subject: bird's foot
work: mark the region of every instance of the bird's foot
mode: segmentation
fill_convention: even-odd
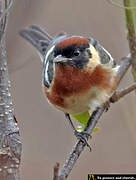
[[[103,107],[105,108],[105,112],[107,112],[109,110],[110,106],[110,100],[107,100],[107,101],[103,103]]]
[[[91,147],[87,141],[90,136],[91,138],[91,135],[85,131],[80,132],[76,130],[75,131],[74,133],[77,138],[78,139],[82,141],[86,146],[87,144],[87,146],[90,150],[91,152]]]

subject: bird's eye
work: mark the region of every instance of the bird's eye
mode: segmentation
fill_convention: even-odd
[[[75,50],[73,54],[75,55],[73,56],[79,56],[80,55],[80,51],[79,50]]]

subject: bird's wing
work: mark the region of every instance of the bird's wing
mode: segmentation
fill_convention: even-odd
[[[47,48],[53,39],[53,37],[52,37],[47,33],[43,31],[40,27],[33,25],[25,29],[22,29],[19,33],[22,37],[32,44],[38,51],[40,54],[42,58],[41,57],[42,61],[45,54],[45,52]]]

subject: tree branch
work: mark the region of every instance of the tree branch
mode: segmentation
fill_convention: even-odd
[[[128,31],[128,38],[130,51],[132,59],[132,74],[135,82],[136,80],[136,1],[134,0],[124,0],[123,3],[124,1],[124,6],[128,8],[125,8],[126,22],[127,27]]]
[[[74,146],[68,157],[65,162],[63,166],[59,171],[58,179],[56,180],[63,180],[67,179],[67,178],[74,166],[79,157],[83,151],[86,144],[85,144],[80,140],[78,140]],[[90,134],[91,134],[96,125],[103,113],[104,111],[105,113],[106,108],[102,107],[101,106],[98,110],[93,113],[86,127],[85,126],[85,131]],[[120,66],[117,73],[118,77],[118,84],[119,84],[121,80],[127,71],[129,67],[131,64],[131,58],[129,54],[127,57],[122,58],[121,63],[120,61]],[[85,137],[87,138],[86,135]]]
[[[118,101],[119,99],[120,101],[120,97],[121,98],[135,90],[136,90],[136,83],[133,83],[133,84],[126,88],[115,92],[111,98],[110,97],[110,102],[114,103]]]
[[[10,85],[10,82],[8,76],[7,59],[5,41],[5,31],[7,24],[8,11],[11,6],[12,1],[10,0],[4,0],[0,2],[0,12],[1,10],[0,17],[0,179],[3,180],[19,180],[19,167],[21,155],[21,148],[22,148],[20,140],[19,129],[17,125],[17,123],[13,115],[13,108],[10,91],[9,89]]]

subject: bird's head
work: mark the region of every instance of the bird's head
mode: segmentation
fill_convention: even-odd
[[[55,77],[56,70],[60,69],[65,73],[67,69],[70,69],[73,74],[73,70],[77,72],[81,73],[82,70],[86,72],[92,73],[98,65],[104,66],[104,67],[112,69],[114,66],[115,68],[115,62],[107,50],[104,49],[99,43],[99,42],[94,39],[90,37],[86,37],[75,35],[70,36],[64,33],[59,34],[59,35],[54,38],[52,37],[47,33],[43,31],[40,27],[33,25],[29,27],[20,31],[20,35],[28,41],[37,49],[43,63],[43,76],[42,76],[44,84],[47,88],[49,88]]]
[[[45,59],[43,65],[43,78],[45,83],[49,86],[53,80],[55,71],[60,67],[65,72],[66,69],[73,69],[79,72],[81,70],[86,71],[90,73],[93,72],[97,65],[108,65],[110,61],[113,62],[113,60],[110,54],[100,45],[98,41],[97,41],[92,38],[88,38],[81,36],[62,36],[57,38],[56,38],[50,45],[47,49],[45,55]]]
[[[75,67],[79,69],[83,69],[84,67],[91,66],[93,67],[100,63],[98,53],[95,48],[90,42],[88,39],[81,36],[70,36],[72,37],[67,37],[57,43],[56,44],[53,51],[54,51],[54,56],[53,63],[57,64],[58,65],[67,65]]]

